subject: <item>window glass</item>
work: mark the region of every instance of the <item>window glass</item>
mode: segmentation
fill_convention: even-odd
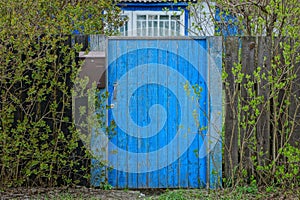
[[[153,25],[154,29],[154,35],[152,36],[158,36],[158,29],[159,31],[158,26],[158,21],[154,21]]]
[[[153,28],[152,21],[148,21],[148,36],[153,36]]]
[[[141,22],[139,21],[137,21],[137,36],[141,36]]]
[[[137,18],[137,20],[146,20],[146,15],[138,15]]]
[[[123,27],[122,25],[119,29],[121,37],[122,36],[128,36],[128,17],[127,15],[123,15],[122,14],[121,19],[127,19],[127,21],[124,22]]]
[[[146,36],[147,27],[146,22],[147,21],[143,21],[142,24],[142,28],[141,26],[142,32],[142,36]]]
[[[167,15],[161,15],[160,18],[160,20],[169,20],[169,16]]]
[[[158,15],[148,15],[148,19],[151,20],[157,20],[158,19]]]
[[[180,16],[178,15],[172,15],[171,18],[173,20],[178,20],[179,21],[180,20]]]
[[[156,14],[158,15],[152,14],[146,15],[142,14],[144,15],[137,15],[136,20],[137,18],[136,25],[136,30],[137,36],[176,36],[180,35],[180,29],[182,28],[180,25],[180,15],[176,15],[172,14],[173,15],[160,14],[162,15]]]
[[[171,36],[175,36],[176,34],[176,21],[171,21]]]

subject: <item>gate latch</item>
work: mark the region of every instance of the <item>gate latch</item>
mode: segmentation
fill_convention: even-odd
[[[116,100],[117,96],[117,90],[118,84],[119,83],[115,82],[113,84],[113,99]]]

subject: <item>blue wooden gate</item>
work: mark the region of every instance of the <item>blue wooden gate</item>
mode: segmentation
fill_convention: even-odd
[[[142,39],[138,38],[112,38],[108,39],[108,51],[107,89],[109,93],[108,104],[108,125],[116,125],[113,137],[108,139],[106,147],[107,165],[112,168],[106,172],[108,183],[117,188],[184,188],[215,187],[221,183],[221,143],[220,139],[222,120],[221,54],[221,40],[217,37],[197,39],[185,38]],[[91,174],[95,177],[100,172],[96,170]],[[100,184],[94,181],[94,185]]]

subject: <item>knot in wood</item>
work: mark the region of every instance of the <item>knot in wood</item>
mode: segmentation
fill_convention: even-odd
[[[253,50],[251,49],[255,48],[256,44],[255,42],[251,42],[249,45],[249,50]]]

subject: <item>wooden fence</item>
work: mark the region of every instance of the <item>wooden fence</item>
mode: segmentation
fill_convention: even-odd
[[[276,166],[284,163],[287,159],[279,153],[280,149],[290,144],[300,148],[300,129],[299,114],[300,80],[299,63],[296,59],[299,54],[300,50],[294,50],[294,54],[290,51],[292,58],[288,59],[284,57],[283,51],[287,52],[293,49],[294,41],[287,39],[273,39],[269,37],[228,37],[223,39],[223,69],[226,78],[223,80],[224,100],[224,113],[223,162],[223,176],[227,181],[222,180],[225,183],[231,183],[239,177],[253,177],[261,183],[265,181],[263,177],[268,174],[270,170],[274,172]],[[91,48],[98,51],[105,45],[94,46],[97,44],[97,36],[92,36],[89,41]],[[88,42],[87,35],[76,41],[87,44]],[[291,59],[292,63],[286,62]],[[258,170],[259,166],[264,169]]]
[[[286,52],[293,47],[294,41],[287,42],[285,46],[281,46],[283,40],[277,40],[275,41],[268,37],[227,37],[224,41],[224,47],[223,68],[226,74],[224,81],[225,105],[224,142],[223,140],[224,155],[223,159],[224,173],[224,177],[232,180],[246,172],[248,177],[254,176],[263,181],[263,177],[266,172],[263,170],[257,170],[259,165],[263,167],[273,163],[273,167],[280,163],[284,162],[285,158],[279,154],[281,148],[290,144],[299,148],[300,138],[300,128],[299,123],[300,119],[299,110],[300,84],[299,59],[299,49],[289,54],[290,58],[288,60],[283,52],[284,47]],[[93,36],[89,39],[94,41],[98,39],[101,42],[88,42],[88,36],[75,36],[75,42],[84,44],[83,51],[88,47],[88,43],[93,44],[98,44],[98,46],[89,46],[91,50],[104,51],[105,44],[99,44],[105,40]],[[15,112],[15,122],[22,117],[24,113],[17,109]],[[64,112],[66,116],[71,118],[71,111],[68,107]],[[82,156],[82,152],[78,151],[79,156]],[[2,106],[2,99],[0,99],[0,106]],[[67,127],[63,131],[68,133]]]
[[[296,60],[297,54],[299,57],[299,50],[293,53],[293,41],[287,39],[283,40],[276,39],[275,41],[268,37],[227,37],[224,41],[224,56],[223,65],[225,73],[224,87],[225,93],[225,135],[223,143],[224,153],[224,174],[227,180],[233,181],[238,177],[244,176],[251,177],[251,175],[260,181],[264,181],[263,176],[270,165],[272,170],[285,158],[278,153],[280,149],[290,144],[297,146],[300,138],[299,129],[299,82],[299,61]],[[284,57],[284,52],[290,51],[292,57]],[[291,64],[288,60],[292,60]]]

